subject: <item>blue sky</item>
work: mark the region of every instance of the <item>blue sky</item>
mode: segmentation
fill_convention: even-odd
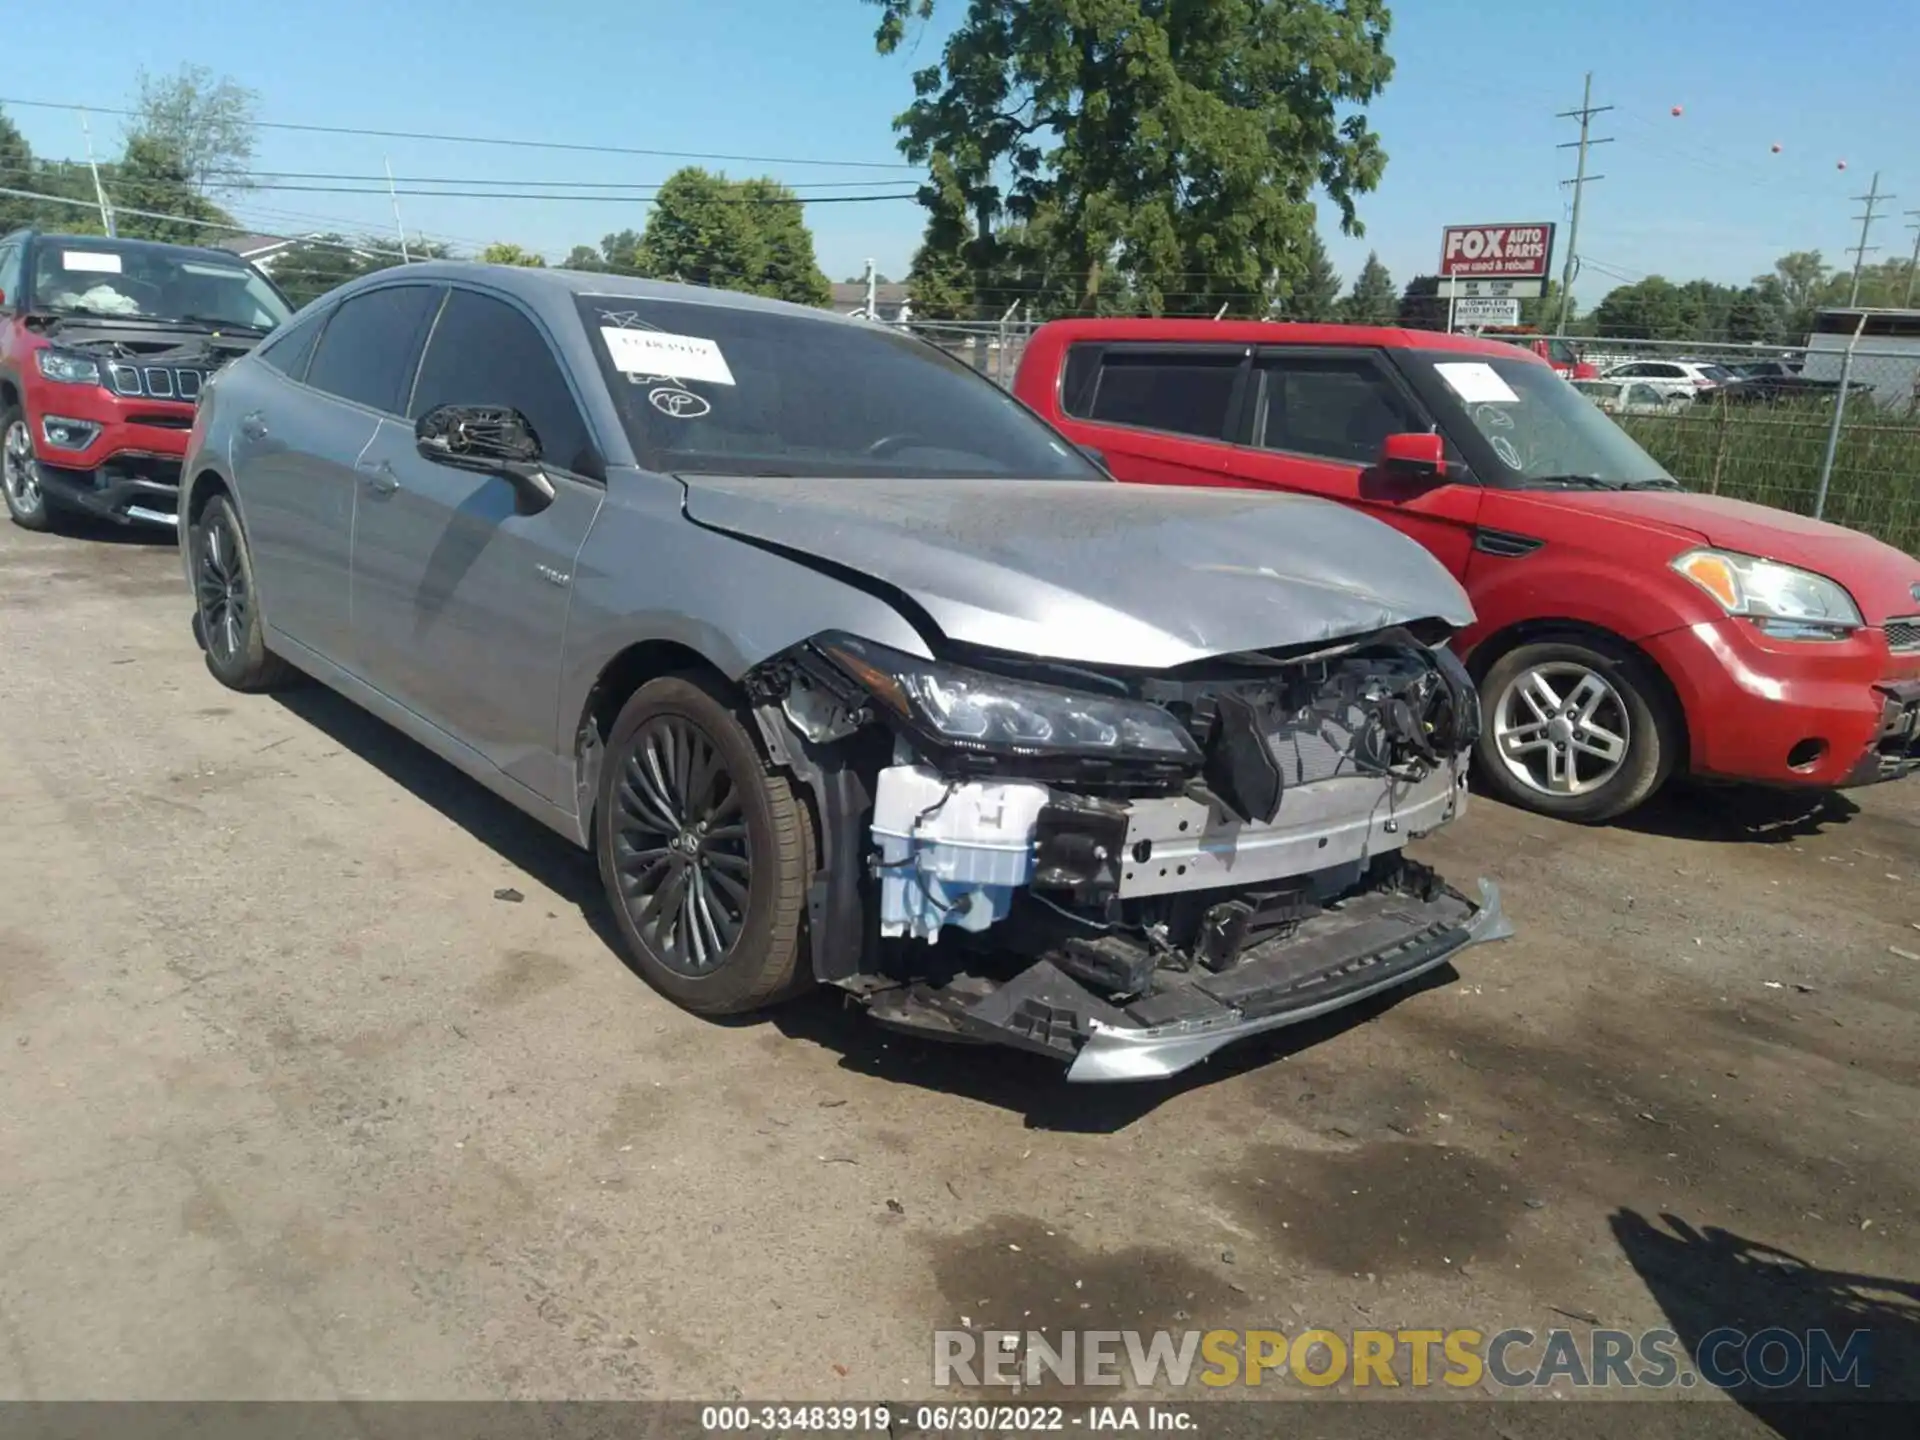
[[[1381,189],[1360,201],[1365,239],[1327,234],[1337,265],[1349,279],[1374,247],[1399,282],[1435,266],[1443,223],[1565,218],[1574,123],[1553,116],[1578,104],[1583,70],[1595,72],[1596,135],[1616,137],[1595,151],[1580,248],[1590,262],[1576,291],[1589,304],[1619,279],[1656,273],[1744,281],[1789,249],[1818,248],[1836,262],[1856,239],[1855,202],[1877,167],[1895,199],[1873,237],[1883,257],[1908,253],[1905,209],[1920,209],[1920,87],[1911,83],[1915,0],[1853,0],[1827,17],[1797,0],[1702,0],[1673,5],[1575,5],[1556,0],[1400,0],[1390,44],[1399,72],[1371,113],[1390,158]],[[572,0],[543,17],[523,0],[197,0],[121,25],[76,27],[71,6],[10,6],[5,98],[124,105],[141,64],[158,73],[192,60],[256,89],[261,119],[883,165],[899,161],[888,124],[910,99],[910,71],[937,53],[939,27],[922,38],[918,55],[881,59],[871,49],[874,10],[856,0]],[[658,183],[681,161],[262,131],[257,162],[262,169],[377,174],[388,160],[398,175],[580,182]],[[405,198],[407,226],[471,246],[508,239],[555,256],[644,219],[637,205]],[[810,208],[821,263],[836,281],[855,274],[869,255],[898,276],[918,239],[921,214],[911,201]],[[240,217],[270,231],[340,228],[392,232],[386,197],[258,192],[236,205]],[[730,174],[771,173],[792,184],[910,180],[913,172],[818,163],[724,164]],[[6,107],[40,154],[80,156],[80,123],[70,111]],[[94,115],[96,145],[117,148],[121,121]],[[949,24],[965,0],[940,0]]]

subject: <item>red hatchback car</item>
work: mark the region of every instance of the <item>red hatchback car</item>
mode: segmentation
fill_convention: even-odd
[[[1422,542],[1464,583],[1478,618],[1454,643],[1480,686],[1487,721],[1478,754],[1484,787],[1515,804],[1572,820],[1601,821],[1635,808],[1674,774],[1834,789],[1894,779],[1920,767],[1920,561],[1862,534],[1753,503],[1689,492],[1540,358],[1506,343],[1388,328],[1170,320],[1075,320],[1044,325],[1027,345],[1015,393],[1126,482],[1276,488],[1356,505]]]

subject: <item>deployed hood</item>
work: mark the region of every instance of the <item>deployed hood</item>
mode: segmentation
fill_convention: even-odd
[[[1161,669],[1220,654],[1325,642],[1429,618],[1460,628],[1473,619],[1468,597],[1447,571],[1422,547],[1369,516],[1320,499],[1263,492],[1122,485],[1109,482],[750,478],[685,476],[687,516],[704,526],[863,573],[912,598],[949,639],[1012,652],[1085,663]]]
[[[1858,531],[1772,507],[1726,497],[1682,491],[1647,491],[1554,493],[1554,504],[1627,519],[1639,524],[1669,530],[1680,542],[1675,551],[1699,543],[1790,564],[1827,576],[1847,588],[1870,625],[1890,617],[1920,614],[1920,560]]]
[[[88,316],[60,317],[43,327],[48,341],[56,347],[116,360],[216,366],[252,349],[264,337],[247,328],[229,332],[212,327],[143,318],[109,319]]]

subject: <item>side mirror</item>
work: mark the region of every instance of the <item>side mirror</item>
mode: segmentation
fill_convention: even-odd
[[[557,491],[540,466],[542,453],[539,438],[524,414],[506,407],[443,405],[427,412],[415,424],[416,449],[426,459],[455,468],[507,478],[514,486],[522,513],[534,513],[553,502]]]
[[[1444,479],[1446,474],[1445,445],[1441,435],[1431,432],[1409,432],[1387,435],[1382,442],[1377,464],[1380,470],[1390,475],[1415,479]]]

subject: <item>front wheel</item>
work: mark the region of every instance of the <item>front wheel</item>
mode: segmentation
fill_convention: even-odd
[[[14,523],[28,530],[44,532],[52,528],[53,511],[41,482],[28,421],[18,404],[0,409],[0,486],[8,512]]]
[[[1678,757],[1679,737],[1662,692],[1642,661],[1601,642],[1563,641],[1520,645],[1495,661],[1480,684],[1485,721],[1475,754],[1483,784],[1490,793],[1516,806],[1577,823],[1600,823],[1637,808],[1665,782]]]
[[[803,925],[812,866],[811,820],[784,777],[769,770],[732,704],[704,680],[677,675],[647,682],[626,702],[612,728],[603,756],[594,829],[603,885],[627,948],[642,976],[676,1003],[696,1013],[717,1015],[751,1011],[787,997],[808,984]]]

